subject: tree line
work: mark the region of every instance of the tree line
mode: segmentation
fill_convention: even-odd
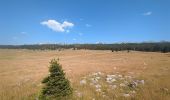
[[[72,50],[81,49],[98,50],[110,50],[114,51],[131,50],[138,51],[155,52],[164,52],[162,53],[170,52],[170,42],[156,42],[152,43],[125,43],[109,44],[101,44],[103,43],[97,44],[40,44],[24,45],[0,45],[0,48],[3,49],[23,49],[40,50],[54,50],[59,49],[57,50],[68,49],[74,49]]]

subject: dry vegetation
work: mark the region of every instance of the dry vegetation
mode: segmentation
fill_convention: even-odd
[[[79,50],[47,51],[41,51],[35,50],[37,51],[27,50],[13,50],[1,49],[0,52],[0,100],[32,100],[36,98],[42,86],[41,81],[48,73],[48,69],[49,61],[53,58],[59,57],[62,65],[68,77],[71,82],[74,89],[74,94],[73,99],[88,100],[100,100],[117,98],[118,99],[130,99],[135,98],[133,99],[156,100],[168,100],[170,97],[170,53],[164,53],[142,52],[137,52],[133,51],[129,53],[125,51],[119,52],[87,50]],[[123,90],[121,88],[114,90],[107,90],[110,88],[106,86],[105,78],[109,74],[118,74],[124,76],[131,75],[136,80],[143,80],[145,81],[144,85],[140,86],[135,92],[136,92],[134,96],[126,97],[121,96],[122,92],[126,92],[127,89]],[[100,84],[105,91],[106,99],[101,93],[96,91],[94,87],[90,85],[89,77],[87,76],[97,72],[105,73],[101,78]],[[85,77],[87,82],[82,85],[81,82],[84,78]]]

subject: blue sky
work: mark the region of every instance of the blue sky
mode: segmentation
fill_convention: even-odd
[[[24,44],[47,43],[96,43],[101,42],[106,43],[129,42],[157,41],[170,41],[170,0],[0,0],[0,44]]]

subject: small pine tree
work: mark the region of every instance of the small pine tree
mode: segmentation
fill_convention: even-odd
[[[40,97],[40,99],[47,100],[45,99],[50,99],[50,100],[55,98],[55,99],[59,100],[57,99],[61,99],[68,96],[68,95],[72,94],[72,88],[71,88],[69,80],[65,78],[65,74],[63,70],[62,71],[62,66],[58,63],[59,59],[58,60],[54,59],[52,59],[50,63],[49,72],[50,72],[49,76],[43,79],[42,83],[46,84],[45,85],[42,90]]]

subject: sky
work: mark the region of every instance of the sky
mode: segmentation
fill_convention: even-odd
[[[76,43],[111,43],[134,42],[147,42],[170,41],[170,0],[0,0],[0,45],[10,45],[33,44],[56,43],[65,43],[69,44]]]

